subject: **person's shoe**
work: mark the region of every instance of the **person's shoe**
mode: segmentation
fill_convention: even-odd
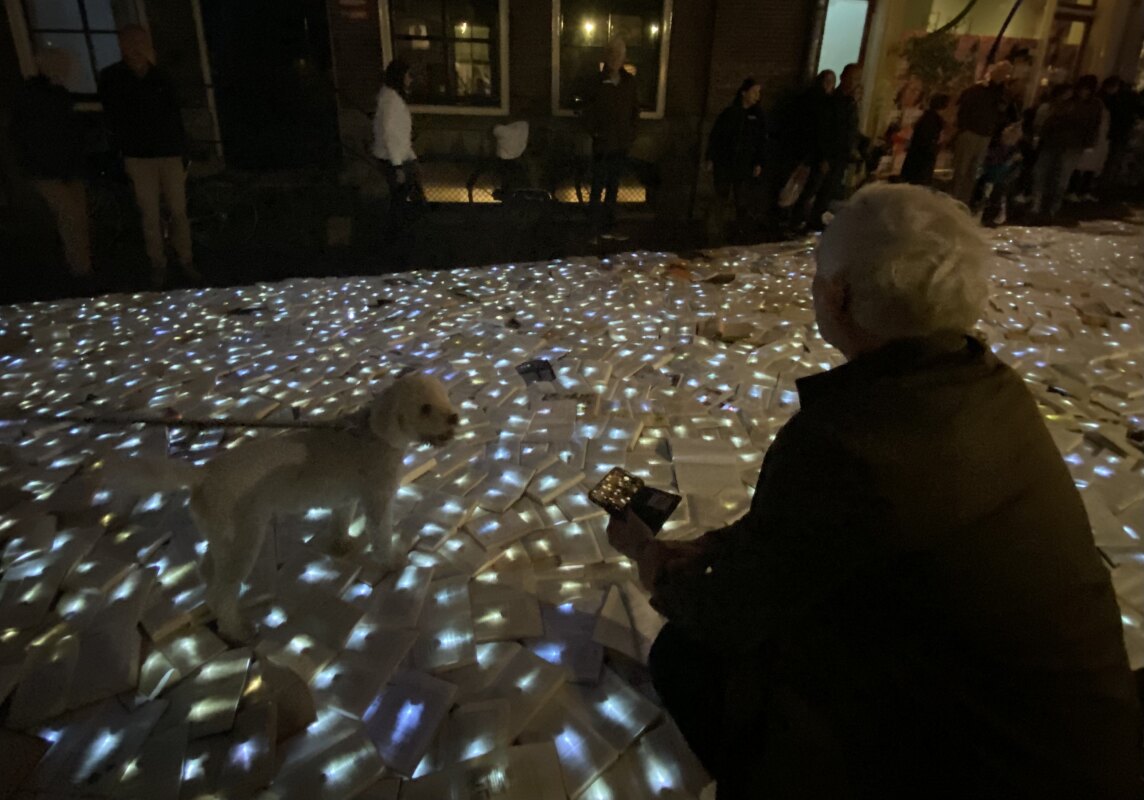
[[[1017,195],[1013,197],[1013,202],[1019,205],[1026,205],[1032,200],[1029,196],[1022,193]]]
[[[620,242],[628,241],[629,237],[624,234],[616,232],[609,232],[602,235],[602,238],[613,241]]]
[[[1065,201],[1072,203],[1077,203],[1081,202],[1080,196],[1075,193],[1069,193],[1065,195]]]
[[[1087,203],[1094,203],[1099,202],[1099,198],[1095,195],[1091,193],[1087,193],[1080,198]]]

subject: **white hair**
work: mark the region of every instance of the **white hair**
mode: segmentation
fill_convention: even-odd
[[[859,190],[835,216],[822,237],[817,253],[817,268],[824,278],[842,278],[850,289],[850,311],[855,322],[871,334],[888,339],[922,336],[941,330],[969,331],[978,321],[989,289],[985,271],[990,251],[977,225],[961,203],[934,190],[903,184],[875,184]]]

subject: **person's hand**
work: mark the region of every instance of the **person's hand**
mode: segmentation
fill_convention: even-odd
[[[395,177],[397,185],[402,185],[405,183],[406,179],[405,171],[402,167],[398,167],[395,171],[396,177]]]
[[[756,178],[760,177],[762,172],[762,165],[756,165],[753,170],[752,175]]]
[[[705,171],[709,173],[713,172],[714,168],[714,162],[709,160],[704,162],[704,167]]]
[[[649,543],[654,542],[654,535],[650,529],[628,506],[621,513],[612,515],[607,528],[608,541],[617,551],[631,559],[637,559]]]
[[[824,175],[828,173],[830,169],[830,162],[824,159],[819,166],[819,171]]]

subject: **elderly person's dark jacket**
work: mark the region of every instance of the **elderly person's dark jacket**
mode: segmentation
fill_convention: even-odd
[[[798,381],[802,409],[781,431],[767,454],[749,513],[735,524],[703,538],[705,555],[660,570],[653,600],[674,627],[722,655],[730,665],[724,726],[728,746],[748,766],[751,797],[786,798],[1139,798],[1138,710],[1109,576],[1097,553],[1081,499],[1022,379],[976,340],[952,333],[895,343],[837,369]]]

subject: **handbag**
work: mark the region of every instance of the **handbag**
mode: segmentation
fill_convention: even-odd
[[[779,208],[789,208],[795,205],[805,188],[810,176],[810,166],[803,164],[796,168],[780,193],[778,203]]]

